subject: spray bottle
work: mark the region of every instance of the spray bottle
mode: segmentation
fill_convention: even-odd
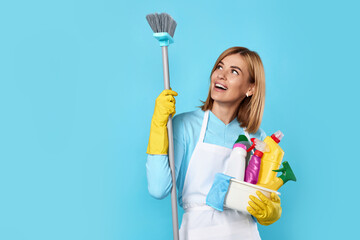
[[[283,168],[276,170],[271,170],[274,172],[282,172],[282,175],[273,179],[271,182],[266,185],[266,187],[273,190],[277,190],[284,184],[289,180],[296,181],[296,177],[293,172],[288,162],[286,161],[282,162]]]
[[[227,175],[235,178],[242,181],[244,180],[244,176],[246,161],[247,152],[246,150],[247,148],[245,144],[248,141],[246,136],[242,135],[239,135],[238,139],[236,141],[233,146],[233,149],[229,158],[226,170],[226,171],[223,173]]]
[[[296,181],[296,178],[288,162],[283,163],[284,168],[279,169],[284,155],[284,151],[281,148],[278,143],[280,142],[284,135],[280,130],[271,135],[271,137],[267,136],[263,141],[270,147],[270,151],[264,153],[262,158],[260,168],[258,181],[257,185],[274,190],[278,190],[283,184],[290,180]],[[276,176],[277,172],[281,172],[284,174],[277,178]]]
[[[246,169],[245,174],[245,179],[244,181],[252,184],[256,184],[258,181],[259,172],[260,168],[261,160],[262,157],[264,152],[268,152],[269,148],[266,144],[266,143],[258,139],[254,138],[250,139],[253,143],[253,144],[247,151],[247,152],[251,151],[254,147],[256,150],[252,156]]]

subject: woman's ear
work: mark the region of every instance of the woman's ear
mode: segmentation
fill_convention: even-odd
[[[253,85],[252,84],[246,94],[246,96],[250,97],[251,96],[254,94],[255,90],[255,86]]]

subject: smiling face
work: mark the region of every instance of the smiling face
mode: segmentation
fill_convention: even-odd
[[[240,54],[233,54],[227,56],[221,60],[214,71],[211,76],[211,86],[210,91],[212,99],[219,104],[239,105],[246,96],[246,92],[250,97],[253,93],[253,84],[250,84],[249,79],[249,74],[246,63],[243,58]]]

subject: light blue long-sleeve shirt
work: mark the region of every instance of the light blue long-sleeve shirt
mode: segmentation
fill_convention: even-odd
[[[194,150],[199,138],[204,115],[204,111],[200,109],[197,110],[176,115],[173,119],[174,152],[175,162],[176,181],[178,192],[178,198],[180,206],[182,206],[182,192],[189,163]],[[168,155],[150,155],[149,153],[146,164],[148,185],[149,193],[154,197],[160,199],[164,198],[170,193],[172,185],[171,173],[168,161]],[[204,140],[207,143],[218,145],[232,149],[234,143],[237,139],[239,135],[244,134],[244,132],[236,118],[233,121],[226,125],[210,111],[208,123]],[[263,140],[266,136],[265,132],[260,128],[255,134],[249,134],[251,138],[256,138]]]

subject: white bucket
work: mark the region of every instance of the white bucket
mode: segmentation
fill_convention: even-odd
[[[280,193],[276,191],[262,187],[252,184],[235,179],[230,179],[230,184],[225,199],[224,206],[228,208],[234,209],[245,213],[250,214],[247,210],[247,206],[249,206],[248,202],[251,201],[249,197],[251,195],[252,195],[258,198],[256,191],[261,191],[264,195],[270,199],[271,192],[278,194],[276,195],[280,195]]]

